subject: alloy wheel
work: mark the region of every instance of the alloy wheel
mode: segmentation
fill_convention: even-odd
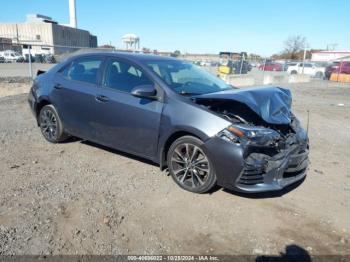
[[[40,127],[44,136],[49,140],[55,140],[57,137],[58,132],[57,131],[58,128],[57,121],[55,114],[52,111],[48,110],[44,110],[40,115]]]
[[[197,146],[190,143],[184,143],[177,146],[174,150],[170,160],[175,179],[183,186],[189,188],[197,188],[203,186],[206,182],[209,176],[210,172],[210,167],[208,159],[204,152]]]

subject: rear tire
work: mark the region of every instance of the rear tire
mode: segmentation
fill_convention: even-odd
[[[65,140],[69,137],[64,131],[64,127],[54,106],[52,105],[45,105],[40,111],[38,118],[38,120],[42,135],[43,135],[46,140],[52,143],[57,143],[61,142]]]
[[[291,72],[292,75],[296,75],[297,73],[298,72],[294,70],[292,71]]]
[[[203,150],[202,148],[203,142],[198,138],[191,136],[183,136],[174,141],[168,150],[167,161],[169,172],[173,179],[181,188],[194,193],[204,193],[210,191],[216,184],[216,175],[212,164],[209,158]]]
[[[322,79],[323,77],[323,73],[321,72],[316,72],[315,77],[318,78]]]

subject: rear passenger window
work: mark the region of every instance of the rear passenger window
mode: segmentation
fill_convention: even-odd
[[[127,63],[114,60],[109,61],[107,66],[105,75],[104,86],[121,91],[130,93],[133,88],[140,85],[144,85],[153,84],[151,80],[139,69]]]
[[[102,60],[98,58],[84,58],[82,59],[76,60],[72,62],[69,66],[63,69],[61,73],[66,78],[72,80],[90,83],[92,84],[96,84],[97,82],[97,74],[99,69],[102,62]]]

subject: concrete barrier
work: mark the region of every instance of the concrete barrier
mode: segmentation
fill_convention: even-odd
[[[288,76],[284,75],[264,75],[263,82],[264,85],[277,84],[283,83],[287,83],[288,81]]]
[[[237,87],[244,86],[252,86],[255,84],[255,80],[253,77],[246,75],[227,75],[225,79],[224,79],[227,83]]]
[[[300,74],[296,74],[294,75],[290,75],[289,77],[289,81],[287,82],[292,83],[303,83],[310,82],[311,78],[311,76],[310,75]]]
[[[332,73],[330,79],[332,81],[341,82],[350,83],[350,74],[342,74]]]

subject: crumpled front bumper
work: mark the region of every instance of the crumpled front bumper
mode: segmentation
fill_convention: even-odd
[[[291,136],[286,140],[284,148],[272,153],[268,148],[253,148],[225,141],[217,137],[212,138],[204,144],[204,149],[209,156],[216,172],[218,184],[223,187],[229,189],[242,192],[253,193],[279,190],[304,178],[306,173],[309,162],[308,156],[309,152],[308,138],[304,131]]]
[[[277,190],[283,189],[285,187],[302,179],[306,176],[306,173],[309,162],[308,155],[309,153],[308,144],[297,144],[291,146],[277,154],[273,156],[269,156],[264,154],[253,153],[246,158],[244,168],[236,180],[236,187],[240,190],[247,192],[259,192]]]

